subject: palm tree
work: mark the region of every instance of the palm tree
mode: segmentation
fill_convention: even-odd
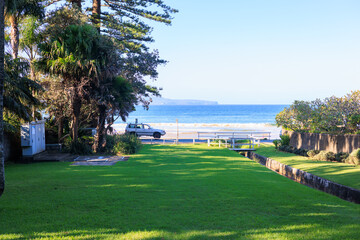
[[[96,29],[90,25],[85,24],[83,25],[70,25],[61,33],[50,37],[50,41],[44,44],[40,45],[40,49],[41,57],[37,63],[40,70],[51,75],[61,77],[65,88],[69,95],[72,117],[71,135],[74,142],[78,140],[78,131],[80,119],[80,112],[83,101],[89,98],[89,89],[92,82],[96,81],[99,77],[99,71],[103,62],[103,53],[100,42],[100,36]]]
[[[4,160],[4,149],[3,132],[4,128],[3,119],[3,97],[4,81],[5,77],[4,66],[4,0],[0,0],[0,196],[1,196],[4,190],[5,186],[5,181]]]
[[[42,87],[36,82],[26,77],[29,69],[29,64],[21,59],[20,58],[14,59],[8,54],[5,57],[5,79],[4,83],[3,104],[5,116],[5,130],[13,130],[17,132],[19,128],[20,121],[30,121],[32,118],[32,113],[33,107],[40,106],[40,101],[33,95],[37,93],[42,90]],[[17,123],[14,127],[11,122]]]
[[[10,37],[11,39],[12,55],[15,60],[18,56],[19,48],[19,35],[20,37],[19,28],[19,24],[21,20],[25,17],[30,15],[34,16],[43,17],[44,13],[44,9],[40,4],[40,0],[5,0],[5,15],[6,19],[10,24],[11,30]]]

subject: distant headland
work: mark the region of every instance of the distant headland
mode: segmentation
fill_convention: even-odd
[[[152,101],[151,105],[218,105],[218,102],[216,101],[195,100],[181,99],[176,99],[158,98],[153,98],[153,103]]]

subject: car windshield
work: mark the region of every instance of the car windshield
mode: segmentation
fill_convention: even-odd
[[[151,127],[150,126],[145,124],[144,127],[144,129],[151,129]]]

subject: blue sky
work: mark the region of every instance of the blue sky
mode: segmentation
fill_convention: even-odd
[[[153,35],[156,41],[150,46],[159,50],[161,57],[170,62],[164,67],[160,67],[158,81],[150,83],[163,88],[162,95],[167,98],[213,100],[223,104],[288,104],[296,100],[311,100],[328,97],[333,95],[341,96],[359,88],[360,72],[360,1],[356,0],[227,0],[220,1],[206,0],[169,0],[165,3],[179,10],[171,27],[152,22],[154,28]]]

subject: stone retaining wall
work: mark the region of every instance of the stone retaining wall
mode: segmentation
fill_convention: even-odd
[[[330,134],[308,133],[302,133],[290,131],[283,130],[283,134],[286,134],[290,136],[290,145],[296,148],[300,148],[310,150],[323,150],[330,151],[336,153],[344,152],[349,153],[358,148],[360,148],[360,135],[334,135]]]
[[[295,181],[308,186],[325,192],[331,194],[348,201],[360,204],[360,190],[355,189],[350,187],[339,184],[328,180],[314,175],[310,173],[292,167],[278,162],[274,160],[257,154],[253,152],[249,152],[247,156],[251,159],[258,159],[259,163],[276,172],[282,175]]]

